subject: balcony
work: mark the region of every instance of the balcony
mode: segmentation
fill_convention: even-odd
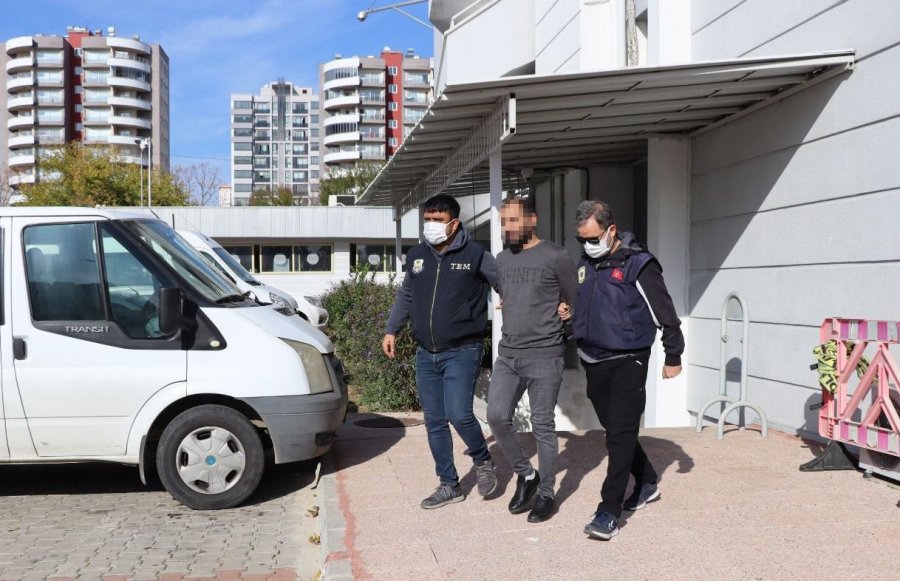
[[[359,76],[355,76],[333,79],[324,83],[323,88],[324,91],[335,90],[347,88],[355,88],[360,86],[361,80]]]
[[[385,124],[385,114],[379,115],[361,115],[359,118],[360,123],[366,123]]]
[[[57,115],[37,115],[37,121],[38,125],[43,126],[61,126],[65,124],[65,116],[61,114]]]
[[[140,80],[114,76],[108,76],[106,84],[116,87],[124,87],[142,90],[148,92],[152,90],[150,83]]]
[[[14,135],[9,137],[8,141],[8,145],[10,149],[17,147],[26,146],[30,146],[34,145],[35,141],[35,137],[32,133],[28,133],[23,135],[19,134]]]
[[[15,58],[8,61],[5,68],[7,73],[11,74],[25,70],[29,70],[34,67],[34,56],[31,55]]]
[[[38,106],[60,107],[64,104],[64,100],[62,96],[52,95],[45,95],[43,96],[39,96],[37,102]]]
[[[58,56],[48,57],[38,57],[36,61],[36,66],[39,68],[60,68],[64,65],[64,60],[61,52]]]
[[[360,104],[361,99],[359,94],[355,94],[351,95],[343,95],[329,99],[326,99],[323,104],[324,109],[329,110],[346,107],[352,107]]]
[[[385,140],[385,136],[384,132],[361,132],[361,140],[365,142],[382,142]]]
[[[385,74],[378,75],[366,74],[361,75],[361,85],[366,86],[377,86],[384,87],[385,83]]]
[[[152,55],[152,47],[149,45],[140,41],[117,36],[115,37],[106,37],[106,43],[108,47],[115,49],[117,48],[136,52],[148,55]]]
[[[6,51],[8,55],[12,56],[20,49],[27,48],[31,48],[35,46],[34,38],[31,36],[23,36],[11,39],[6,42]]]
[[[35,96],[33,93],[26,95],[12,97],[8,100],[7,105],[8,110],[11,111],[22,109],[27,109],[33,107],[35,103]]]
[[[31,88],[35,83],[35,79],[32,74],[12,77],[11,76],[7,82],[6,87],[9,92],[14,92],[18,89],[23,88]]]
[[[344,143],[356,143],[360,141],[360,134],[358,131],[355,132],[340,133],[324,137],[324,142],[325,146]]]
[[[9,176],[8,181],[9,185],[31,184],[35,183],[35,176],[33,172],[31,173],[19,174],[13,173]]]
[[[64,85],[64,81],[62,75],[41,76],[39,75],[36,79],[38,86],[42,86],[61,87]]]
[[[150,101],[142,99],[123,97],[114,96],[108,97],[105,101],[110,105],[120,107],[125,107],[139,109],[148,111],[152,109],[152,105]]]
[[[90,117],[85,117],[82,123],[86,126],[105,126],[109,125],[109,116],[92,116]]]
[[[411,88],[430,88],[431,84],[427,77],[422,78],[414,76],[409,76],[404,79],[404,86]]]
[[[111,125],[115,125],[147,129],[151,129],[152,125],[150,120],[136,117],[118,116],[112,115],[108,117],[108,123]]]
[[[25,155],[17,155],[12,151],[8,161],[9,168],[15,167],[28,166],[35,164],[36,157],[33,152],[29,154]]]
[[[82,58],[82,68],[87,69],[104,69],[108,70],[109,66],[109,61],[108,57],[105,53],[102,57],[93,55],[89,58],[86,56]]]
[[[110,135],[105,138],[105,141],[111,145],[116,145],[135,146],[137,141],[143,140],[143,137],[134,135]]]
[[[151,65],[134,59],[112,57],[108,59],[108,66],[129,68],[141,71],[147,73],[151,73]]]
[[[8,119],[7,124],[7,129],[12,130],[24,128],[29,128],[34,126],[35,122],[35,116],[19,116]]]
[[[360,97],[362,104],[379,104],[383,105],[385,102],[385,92],[361,92]]]
[[[361,154],[357,149],[353,148],[351,149],[343,149],[332,152],[327,152],[324,156],[324,162],[327,164],[332,164],[351,161],[355,161],[361,159]]]

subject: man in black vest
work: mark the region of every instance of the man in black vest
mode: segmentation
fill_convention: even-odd
[[[436,490],[420,504],[425,509],[437,508],[465,499],[453,460],[452,438],[449,428],[451,423],[467,447],[466,453],[474,460],[478,492],[487,497],[496,490],[497,482],[493,463],[480,425],[473,412],[474,389],[483,358],[483,341],[486,327],[489,289],[496,286],[497,270],[494,257],[470,237],[459,221],[460,206],[453,197],[438,194],[424,203],[424,242],[409,251],[405,263],[405,276],[392,309],[381,348],[388,357],[394,358],[396,336],[407,321],[411,322],[413,337],[418,344],[416,359],[416,379],[420,403],[424,413],[429,445],[440,481]]]
[[[634,511],[659,498],[658,476],[638,441],[639,428],[646,401],[645,386],[651,349],[657,329],[661,329],[665,360],[662,376],[665,380],[680,375],[684,340],[674,305],[665,285],[660,264],[631,233],[617,231],[612,211],[604,202],[587,200],[581,204],[576,215],[577,240],[585,247],[578,269],[579,294],[572,325],[587,378],[587,394],[605,430],[609,457],[607,473],[595,515],[584,531],[589,537],[608,540],[619,533],[618,520],[623,510]],[[636,479],[633,493],[626,501],[625,494],[630,474]],[[568,320],[573,314],[571,309],[561,305],[560,317]]]

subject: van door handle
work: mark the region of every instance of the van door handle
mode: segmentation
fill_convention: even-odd
[[[14,338],[13,348],[14,360],[23,360],[27,358],[27,345],[24,338]]]

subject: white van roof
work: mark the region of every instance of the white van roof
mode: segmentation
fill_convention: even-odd
[[[0,217],[86,217],[103,218],[111,220],[140,219],[158,219],[150,210],[130,209],[126,210],[107,208],[64,207],[14,206],[16,207],[0,207]]]

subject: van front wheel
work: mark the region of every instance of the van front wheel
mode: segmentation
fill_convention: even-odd
[[[255,490],[261,480],[265,463],[262,442],[253,425],[240,413],[230,408],[217,405],[202,405],[185,411],[174,418],[164,430],[157,449],[157,465],[160,478],[167,491],[177,500],[192,509],[207,510],[231,508],[246,500]]]

